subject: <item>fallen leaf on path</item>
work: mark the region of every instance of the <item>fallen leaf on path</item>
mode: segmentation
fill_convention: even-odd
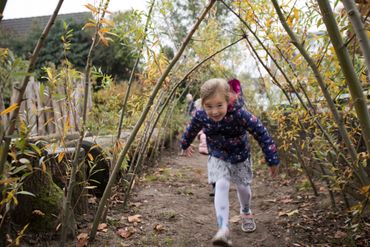
[[[118,229],[116,233],[121,237],[126,239],[133,235],[135,232],[135,230],[130,228],[121,228],[119,229]]]
[[[161,232],[165,230],[165,227],[164,226],[160,224],[156,224],[154,227],[154,230],[157,232]]]
[[[285,204],[290,203],[294,200],[290,198],[287,198],[280,201]]]
[[[134,222],[138,223],[142,221],[142,215],[136,214],[137,215],[129,216],[128,217],[128,222],[131,223],[136,223]]]
[[[233,216],[230,220],[230,222],[234,223],[238,223],[240,220],[240,216],[238,215]]]
[[[76,247],[83,247],[87,246],[88,242],[88,234],[86,233],[81,233],[77,236],[77,240],[78,240],[76,244]]]
[[[97,230],[103,232],[107,232],[108,230],[108,225],[105,223],[101,223],[100,225],[99,223]]]
[[[337,231],[335,234],[334,238],[339,239],[346,238],[347,237],[347,233],[341,231]]]
[[[294,210],[293,210],[289,212],[279,212],[278,216],[281,216],[279,217],[283,216],[287,216],[289,217],[299,213],[299,211],[300,210],[296,209]]]
[[[265,200],[265,202],[275,203],[277,200],[275,199],[269,199]]]
[[[95,197],[90,197],[92,198],[88,198],[88,203],[91,204],[97,204],[97,198]]]

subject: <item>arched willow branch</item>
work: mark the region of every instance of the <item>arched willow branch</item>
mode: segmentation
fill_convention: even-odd
[[[340,64],[343,73],[346,79],[347,83],[361,127],[368,154],[370,153],[370,115],[368,110],[367,103],[362,88],[361,83],[356,73],[347,49],[344,45],[340,32],[332,11],[330,4],[327,0],[317,1],[323,16],[323,20],[326,26],[327,30]],[[359,39],[361,48],[362,48],[365,56],[365,60],[367,64],[368,70],[370,66],[370,41],[363,29],[363,26],[359,16],[358,10],[352,0],[347,0],[342,2],[347,9],[355,31]],[[355,17],[357,12],[357,18]],[[367,180],[368,184],[369,180]]]

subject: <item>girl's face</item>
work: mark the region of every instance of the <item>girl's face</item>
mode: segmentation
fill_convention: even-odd
[[[225,96],[219,93],[216,93],[216,94],[210,97],[203,102],[203,106],[206,113],[209,118],[216,122],[220,121],[223,119],[227,112],[227,107],[228,103],[225,98]]]

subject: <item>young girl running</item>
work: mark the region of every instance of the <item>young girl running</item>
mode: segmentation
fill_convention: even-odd
[[[233,91],[226,80],[215,78],[207,81],[201,86],[200,93],[203,109],[196,112],[182,137],[181,146],[185,155],[191,156],[194,151],[190,145],[201,129],[203,129],[207,139],[209,155],[208,164],[208,177],[209,183],[216,183],[216,189],[214,203],[218,227],[218,231],[212,240],[214,245],[231,246],[229,227],[229,190],[230,182],[235,183],[240,204],[241,224],[242,230],[246,232],[253,232],[256,228],[255,222],[250,208],[251,204],[251,193],[252,171],[250,159],[250,148],[247,137],[248,131],[257,140],[263,151],[270,170],[270,174],[274,177],[277,173],[279,161],[275,144],[267,130],[257,118],[249,112],[242,108],[243,101],[235,100],[235,95],[231,93]]]

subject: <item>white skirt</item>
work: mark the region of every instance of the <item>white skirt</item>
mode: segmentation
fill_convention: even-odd
[[[245,161],[235,164],[230,163],[214,157],[209,155],[207,164],[208,168],[208,183],[215,183],[218,179],[224,178],[231,182],[237,184],[241,184],[246,186],[251,184],[253,178],[252,165],[250,159],[246,159]]]

